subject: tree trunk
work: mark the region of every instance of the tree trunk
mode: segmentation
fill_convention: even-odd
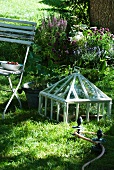
[[[109,28],[110,30],[110,31],[114,33],[114,0],[90,0],[90,22],[91,26],[95,26]]]

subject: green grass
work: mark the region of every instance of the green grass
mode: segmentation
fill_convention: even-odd
[[[94,152],[91,152],[92,143],[86,141],[75,137],[71,134],[74,132],[73,125],[77,125],[76,122],[70,122],[68,125],[62,122],[58,123],[55,121],[51,121],[41,117],[38,115],[37,110],[30,110],[28,107],[24,92],[19,96],[22,98],[23,110],[18,109],[17,102],[14,100],[6,115],[5,121],[0,118],[0,170],[80,170],[84,163],[94,158],[98,155]],[[30,20],[38,22],[41,17],[49,12],[53,12],[52,8],[56,9],[58,4],[62,3],[62,1],[58,0],[58,3],[54,3],[54,0],[48,0],[43,1],[37,0],[10,0],[6,1],[0,0],[0,17],[4,17]],[[114,117],[113,108],[112,112],[112,116],[111,120],[103,120],[101,119],[99,123],[95,120],[91,120],[88,124],[85,119],[82,125],[86,131],[92,132],[96,132],[99,128],[108,136],[102,136],[106,140],[103,144],[106,149],[106,151],[102,158],[94,162],[88,167],[85,169],[92,170],[114,170],[114,162],[113,164],[114,156]],[[113,98],[114,91],[113,90],[113,71],[108,73],[108,76],[104,77],[107,80],[105,81],[98,82],[99,87],[110,96]],[[0,92],[0,117],[3,111],[6,101],[8,100],[9,94],[4,92]],[[96,135],[84,134],[91,139],[96,137]],[[0,88],[2,85],[3,81],[0,76]],[[109,86],[111,88],[111,90],[108,90]]]
[[[8,169],[9,170],[14,170],[12,169],[19,170],[59,170],[77,170],[81,169],[82,165],[86,162],[96,157],[98,155],[91,151],[92,144],[79,138],[72,136],[73,131],[74,133],[73,125],[78,125],[74,122],[68,124],[62,123],[64,122],[59,123],[52,121],[47,120],[39,116],[35,110],[30,111],[26,109],[22,111],[17,109],[14,113],[10,113],[9,116],[7,115],[5,120],[0,120],[0,169],[4,170]],[[96,132],[100,127],[104,133],[108,135],[103,138],[107,141],[102,144],[106,147],[106,152],[104,156],[100,159],[88,167],[89,170],[106,170],[108,169],[113,170],[114,168],[113,162],[114,154],[113,144],[114,142],[114,134],[113,130],[114,126],[113,122],[108,120],[106,121],[101,120],[98,124],[95,119],[88,123],[84,120],[82,125],[86,131]],[[84,134],[91,139],[97,137],[96,135]]]
[[[75,130],[71,127],[78,124],[74,121],[68,123],[70,124],[66,124],[62,122],[58,123],[55,120],[51,121],[38,115],[38,110],[28,109],[27,103],[24,92],[20,96],[22,100],[23,108],[21,111],[18,107],[16,100],[13,101],[6,114],[5,120],[0,119],[0,169],[3,170],[56,170],[80,170],[84,163],[96,157],[98,154],[94,152],[91,152],[92,144],[84,140],[73,136],[72,134]],[[96,132],[100,129],[108,136],[103,136],[106,142],[103,143],[104,147],[105,147],[106,151],[102,158],[92,163],[87,169],[90,170],[109,170],[107,169],[113,170],[114,168],[113,159],[114,161],[114,147],[113,149],[114,141],[114,120],[113,107],[112,110],[112,115],[111,120],[105,119],[106,120],[101,119],[98,123],[95,119],[91,119],[88,124],[84,118],[84,120],[82,125],[85,131],[92,132]],[[104,77],[105,81],[98,82],[98,85],[102,88],[102,84],[104,90],[109,96],[113,97],[113,91],[108,91],[108,87],[109,88],[113,89],[113,74],[113,70],[111,70],[106,74],[109,76]],[[1,92],[0,99],[0,113],[2,113],[5,103],[8,99],[10,93]],[[89,134],[85,134],[85,136],[91,139],[96,138],[98,136]],[[5,99],[3,101],[2,95]],[[105,85],[107,85],[105,90]]]
[[[63,1],[59,0],[55,1],[55,2],[51,0],[46,1],[36,0],[10,0],[3,2],[5,1],[1,0],[0,3],[1,8],[0,9],[0,17],[3,17],[14,18],[27,20],[34,21],[38,23],[42,16],[44,15],[48,15],[49,13],[53,13],[57,14],[58,12],[57,8],[62,6],[60,5],[63,4]],[[59,6],[57,5],[58,3],[59,5]]]

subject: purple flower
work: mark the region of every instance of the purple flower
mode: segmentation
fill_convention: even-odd
[[[53,22],[56,23],[57,22],[57,18],[55,17],[53,17]]]
[[[105,31],[109,32],[110,31],[109,28],[105,28]]]
[[[60,24],[63,25],[64,25],[64,20],[62,19],[60,19]]]
[[[45,23],[46,25],[45,20],[46,19],[43,19],[42,22],[42,28],[45,28]]]
[[[67,54],[69,54],[69,51],[67,50],[64,52]]]
[[[49,28],[52,28],[53,26],[53,25],[50,20],[48,23]]]
[[[102,33],[101,31],[101,35],[104,35],[103,31]]]
[[[101,31],[104,32],[105,30],[105,28],[101,28]]]
[[[73,40],[72,43],[72,45],[75,45],[76,44],[76,40]]]
[[[59,54],[58,57],[61,58],[61,54]]]
[[[52,52],[56,53],[54,52],[56,52],[55,48],[52,48]]]

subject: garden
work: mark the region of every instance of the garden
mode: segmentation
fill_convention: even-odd
[[[93,139],[97,137],[96,133],[100,128],[103,132],[103,136],[104,140],[103,144],[106,150],[104,156],[91,164],[86,168],[89,170],[113,170],[114,166],[113,162],[114,158],[114,151],[113,147],[114,141],[114,134],[113,130],[114,126],[114,108],[113,104],[114,96],[114,46],[114,34],[107,28],[90,25],[89,14],[89,1],[79,0],[70,1],[66,0],[58,0],[54,2],[53,0],[45,0],[41,1],[31,0],[29,2],[26,0],[17,0],[17,4],[14,0],[5,2],[1,1],[0,17],[10,18],[33,21],[37,23],[34,43],[30,51],[26,65],[21,87],[19,88],[18,92],[21,99],[23,108],[19,109],[16,99],[13,100],[5,116],[4,120],[0,116],[0,169],[3,170],[51,170],[80,170],[84,164],[99,155],[99,154],[92,150],[92,144],[73,135],[75,129],[71,128],[78,125],[75,119],[71,119],[66,125],[63,121],[61,116],[60,123],[54,119],[51,120],[38,114],[38,103],[36,103],[36,108],[28,105],[27,99],[25,93],[24,84],[30,82],[30,89],[40,91],[50,86],[73,73],[76,71],[80,72],[80,73],[112,99],[112,104],[111,119],[105,113],[105,118],[101,118],[99,122],[97,122],[96,117],[93,117],[95,110],[94,106],[92,109],[92,115],[89,122],[87,122],[84,116],[83,119],[82,126],[87,133],[83,135],[89,138]],[[11,61],[15,61],[15,55],[21,60],[24,50],[16,45],[11,47],[14,51],[13,55],[9,51],[10,45],[5,45],[1,43],[0,46],[0,60],[7,60],[7,53]],[[11,93],[4,91],[0,91],[0,111],[1,115]],[[7,88],[6,80],[0,76],[0,87]],[[15,83],[18,80],[14,79]]]

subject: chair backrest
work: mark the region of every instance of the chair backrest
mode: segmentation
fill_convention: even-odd
[[[33,43],[34,42],[34,38],[36,27],[36,23],[34,22],[18,20],[6,18],[0,18],[0,41],[3,42],[15,43],[25,45],[27,46],[27,48],[25,56],[23,63],[23,67],[22,69],[24,72],[26,62],[27,60],[28,55],[30,47]]]
[[[33,43],[35,32],[36,23],[35,22],[31,22],[27,21],[17,20],[6,18],[0,18],[0,41],[15,43],[24,44],[29,46]]]

